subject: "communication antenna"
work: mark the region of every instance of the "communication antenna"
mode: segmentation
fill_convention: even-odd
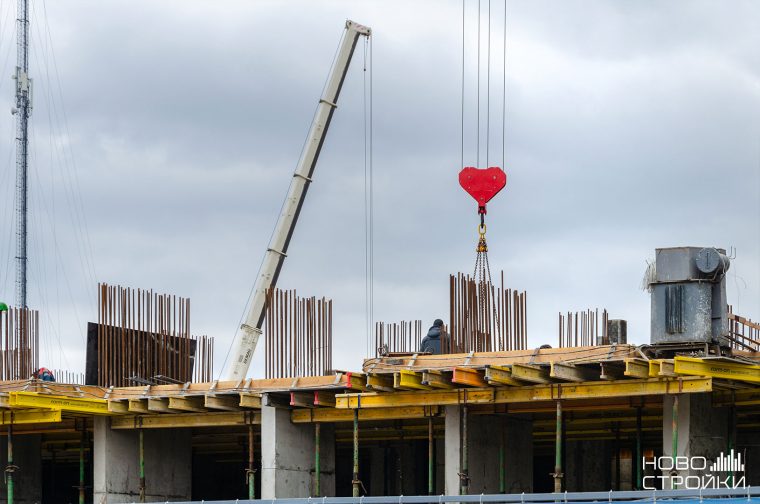
[[[15,81],[16,87],[16,106],[11,111],[16,117],[17,128],[16,141],[16,203],[17,225],[17,240],[16,259],[17,263],[16,278],[16,305],[20,308],[27,308],[27,256],[28,172],[28,120],[31,113],[31,100],[32,80],[28,77],[29,45],[28,37],[29,29],[29,11],[28,0],[18,0],[16,25],[17,29],[17,61],[16,72],[12,77]]]

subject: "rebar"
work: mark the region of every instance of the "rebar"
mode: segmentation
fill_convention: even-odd
[[[728,336],[729,344],[733,349],[740,350],[760,351],[760,323],[755,322],[750,319],[734,314],[732,305],[728,305]]]
[[[388,323],[384,322],[375,322],[375,356],[381,356],[393,353],[413,353],[419,351],[423,335],[423,326],[421,320],[413,320]]]
[[[503,270],[500,274],[500,282],[498,286],[484,278],[476,279],[464,274],[450,275],[449,287],[450,293],[450,333],[442,338],[442,353],[465,353],[473,351],[480,352],[519,350],[527,348],[527,293],[505,287]]]
[[[0,380],[28,379],[39,366],[39,311],[23,308],[9,307],[8,310],[0,311]]]
[[[605,345],[609,345],[608,325],[609,315],[607,309],[602,309],[600,319],[600,312],[598,308],[577,312],[567,312],[567,314],[559,313],[558,322],[558,342],[560,348],[584,346]]]
[[[323,297],[318,299],[316,297],[302,298],[298,296],[296,290],[271,289],[267,296],[267,307],[264,325],[265,351],[265,378],[276,378],[327,375],[332,371],[332,300]]]
[[[206,336],[192,336],[190,328],[190,299],[167,294],[157,294],[150,290],[127,288],[100,283],[98,287],[97,366],[97,386],[125,386],[148,383],[168,383],[205,382],[211,381],[213,374],[213,339]]]

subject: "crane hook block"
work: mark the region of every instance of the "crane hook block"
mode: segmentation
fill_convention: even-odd
[[[481,215],[486,213],[486,204],[506,186],[507,178],[506,174],[500,167],[492,167],[481,169],[473,167],[464,167],[459,174],[459,182],[463,189],[471,195],[478,202],[478,211]]]

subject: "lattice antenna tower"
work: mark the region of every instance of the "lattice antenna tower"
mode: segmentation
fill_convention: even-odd
[[[18,0],[16,25],[17,31],[17,67],[14,75],[16,106],[12,110],[12,114],[16,115],[17,130],[16,137],[16,189],[17,239],[16,260],[17,264],[16,273],[16,307],[27,308],[27,247],[28,239],[27,235],[28,209],[28,122],[31,112],[32,81],[28,75],[29,49],[29,9],[28,0]]]

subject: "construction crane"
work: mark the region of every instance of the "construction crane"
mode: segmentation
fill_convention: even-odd
[[[369,28],[349,20],[346,22],[344,34],[309,131],[305,147],[296,168],[284,203],[256,280],[248,313],[244,322],[237,331],[232,348],[233,354],[225,379],[230,380],[245,380],[256,346],[261,335],[265,316],[267,292],[275,286],[280,272],[308,190],[320,152],[328,130],[346,74],[358,40],[362,36],[368,37],[372,34]]]

